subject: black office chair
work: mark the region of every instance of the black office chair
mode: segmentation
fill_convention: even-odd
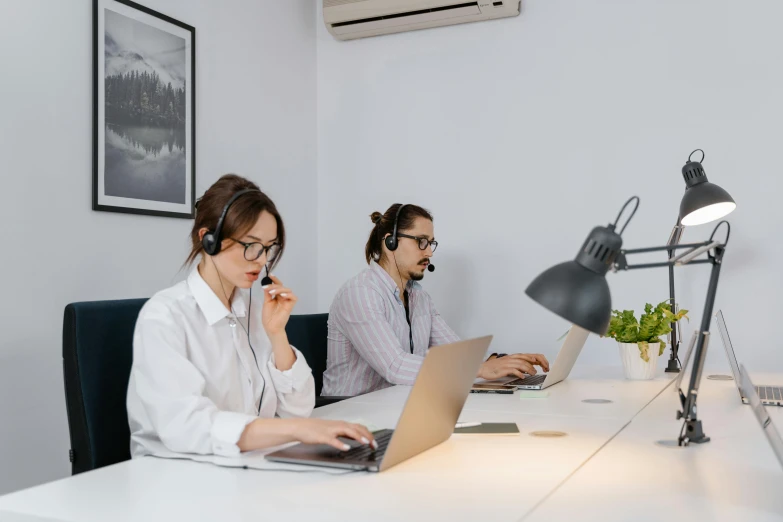
[[[301,351],[312,371],[315,382],[316,394],[316,407],[325,406],[349,398],[340,396],[321,397],[321,392],[323,385],[323,374],[326,370],[327,354],[328,313],[320,314],[298,315],[291,315],[286,326],[286,331],[289,343]]]
[[[63,330],[63,362],[66,402],[71,444],[70,457],[73,475],[130,459],[130,434],[126,406],[126,396],[132,361],[133,333],[138,315],[146,299],[119,300],[72,303],[65,308]]]
[[[130,459],[130,436],[126,406],[127,389],[132,362],[133,333],[138,315],[147,298],[126,300],[71,303],[65,308],[63,331],[63,361],[66,402],[71,443],[70,457],[73,475]],[[322,406],[343,400],[348,397],[320,397],[326,362],[327,324],[328,314],[292,316],[286,328],[290,343],[299,348],[313,371],[316,387],[316,406]]]

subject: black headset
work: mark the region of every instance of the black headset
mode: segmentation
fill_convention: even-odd
[[[384,241],[387,249],[393,252],[397,249],[399,244],[397,234],[399,217],[402,210],[407,204],[401,204],[396,213],[394,222],[393,233],[392,235],[386,237]],[[435,264],[429,263],[426,269],[430,272],[435,272]],[[395,259],[395,265],[396,263],[396,257]],[[399,267],[398,270],[399,273]]]
[[[202,246],[206,254],[212,256],[216,255],[221,251],[222,239],[222,231],[224,220],[231,205],[241,196],[247,193],[260,191],[256,189],[244,189],[237,192],[232,196],[224,207],[222,213],[214,230],[209,231],[202,237]]]
[[[214,231],[208,231],[202,239],[202,245],[206,254],[212,256],[216,255],[221,251],[222,239],[222,229],[225,218],[230,207],[238,198],[247,193],[261,191],[256,189],[244,189],[237,192],[232,196],[224,207]],[[265,379],[261,371],[254,349],[250,340],[250,322],[252,310],[252,290],[250,293],[250,302],[247,315],[248,327],[246,330],[237,319],[237,322],[247,335],[248,344],[251,350],[257,369],[262,380],[262,390],[257,413],[259,416],[265,390]],[[271,278],[268,283],[264,282],[269,278],[268,272],[261,285],[271,284]],[[234,313],[232,307],[231,311]]]
[[[391,251],[395,251],[398,247],[399,244],[397,235],[398,221],[400,214],[402,210],[407,204],[401,204],[396,213],[394,222],[393,233],[392,235],[386,237],[384,241],[387,248]]]

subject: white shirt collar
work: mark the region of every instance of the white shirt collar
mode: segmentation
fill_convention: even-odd
[[[209,325],[211,326],[226,317],[233,314],[224,305],[216,294],[201,276],[196,265],[192,270],[187,280],[188,286],[196,301],[199,307],[202,311]],[[234,315],[238,317],[245,317],[247,308],[245,301],[244,291],[236,288],[231,303]]]

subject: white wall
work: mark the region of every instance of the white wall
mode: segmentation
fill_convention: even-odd
[[[92,0],[19,0],[0,3],[0,135],[0,170],[2,174],[0,216],[6,239],[1,262],[3,278],[0,317],[0,493],[69,475],[69,446],[61,367],[62,313],[67,302],[148,296],[184,277],[177,272],[187,252],[186,241],[192,221],[91,211],[92,147]],[[253,179],[275,199],[289,227],[290,247],[278,272],[301,296],[299,312],[315,312],[316,286],[316,186],[315,18],[310,0],[263,1],[245,0],[146,0],[143,4],[197,27],[197,194],[201,194],[221,174],[234,171]]]
[[[783,36],[776,24],[783,14],[783,5],[772,0],[684,0],[653,2],[642,0],[528,0],[520,17],[346,42],[334,41],[318,19],[318,49],[319,305],[325,310],[341,283],[363,268],[363,245],[371,226],[368,215],[397,201],[420,204],[434,211],[436,236],[442,245],[434,258],[439,270],[424,280],[445,318],[464,336],[494,333],[494,350],[555,352],[566,324],[523,294],[528,283],[547,266],[573,257],[592,227],[613,220],[625,200],[634,193],[642,197],[642,206],[624,236],[626,248],[664,244],[674,224],[684,186],[680,170],[692,149],[705,148],[707,175],[734,195],[740,207],[730,218],[733,230],[717,299],[748,370],[783,369],[783,355],[777,347],[779,316],[783,314],[779,232],[783,220],[778,199],[782,186],[777,160],[783,116],[783,73],[778,65]],[[665,268],[609,275],[614,307],[640,309],[645,301],[658,302],[669,296]],[[709,269],[703,267],[685,267],[677,271],[680,302],[694,312],[685,339],[700,321]],[[579,362],[619,364],[614,342],[592,336]],[[708,366],[728,370],[718,338],[712,343]],[[687,229],[683,242],[706,240],[712,225]]]

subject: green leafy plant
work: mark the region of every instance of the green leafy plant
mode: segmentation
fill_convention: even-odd
[[[645,313],[637,320],[632,310],[625,310],[621,312],[617,310],[613,310],[608,331],[605,337],[611,337],[621,343],[635,343],[639,346],[640,356],[645,362],[649,362],[649,343],[660,343],[659,357],[663,353],[667,343],[659,337],[672,332],[671,323],[687,317],[688,310],[680,310],[677,314],[672,313],[670,304],[667,300],[654,307],[648,302],[645,306]]]

